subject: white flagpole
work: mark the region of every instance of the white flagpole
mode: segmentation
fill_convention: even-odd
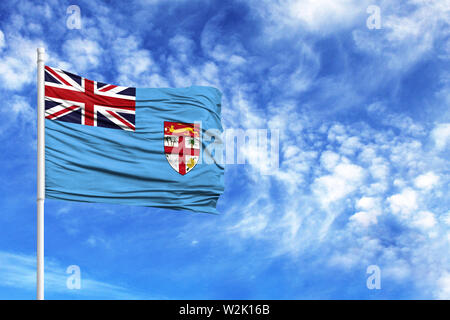
[[[38,48],[37,51],[37,300],[44,300],[44,209],[45,187],[45,135],[44,106],[44,60],[45,48]]]

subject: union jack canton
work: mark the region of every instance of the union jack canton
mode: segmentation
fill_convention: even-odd
[[[136,88],[112,85],[90,80],[65,71],[47,66],[45,66],[45,115],[46,119],[63,121],[85,125],[135,131],[135,116]]]

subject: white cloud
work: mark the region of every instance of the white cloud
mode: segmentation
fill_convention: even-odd
[[[344,126],[340,124],[335,124],[329,129],[328,134],[328,140],[332,141],[336,141],[340,143],[341,143],[347,138],[346,131]]]
[[[332,171],[336,166],[337,165],[340,158],[339,154],[336,153],[332,151],[326,151],[321,154],[320,161],[322,166],[329,171]]]
[[[292,18],[301,20],[309,29],[322,32],[325,30],[329,30],[335,27],[341,27],[350,25],[357,16],[364,16],[360,13],[365,11],[367,1],[345,0],[336,0],[331,2],[326,0],[298,0],[294,1],[284,1],[284,5],[288,13]]]
[[[348,219],[355,222],[364,227],[367,227],[373,224],[377,224],[377,216],[381,214],[380,199],[372,197],[362,197],[356,202],[355,208],[362,211],[357,212]]]
[[[172,50],[177,54],[177,56],[181,62],[186,63],[190,62],[192,60],[193,56],[193,51],[195,47],[195,42],[192,40],[184,36],[180,35],[176,35],[176,36],[170,39],[169,41],[169,45]]]
[[[2,30],[0,30],[0,52],[1,50],[5,45],[5,41],[4,34],[2,31]]]
[[[326,0],[284,0],[276,2],[268,1],[253,1],[253,5],[266,22],[266,33],[271,38],[279,38],[287,28],[300,30],[305,29],[311,32],[328,33],[346,28],[358,22],[358,17],[361,21],[360,24],[365,26],[366,12],[367,5],[371,2],[367,0],[358,1],[356,0],[336,0],[331,2]]]
[[[287,159],[291,158],[299,154],[301,151],[297,146],[289,145],[284,149],[284,157]]]
[[[389,157],[391,162],[395,165],[409,168],[411,170],[418,170],[421,164],[422,159],[416,156],[421,152],[422,148],[422,144],[419,140],[411,139],[406,139],[400,143],[394,144]]]
[[[382,270],[382,276],[386,279],[390,279],[398,281],[403,281],[412,278],[412,273],[413,271],[409,263],[395,252],[392,260],[387,257],[389,262]]]
[[[138,78],[146,72],[154,72],[160,70],[155,65],[149,51],[145,49],[140,48],[140,43],[133,35],[125,38],[119,38],[115,41],[113,46],[115,51],[116,65],[121,77]]]
[[[326,207],[331,203],[341,199],[357,189],[362,184],[364,177],[364,170],[362,167],[349,163],[339,163],[333,170],[332,174],[316,178],[312,187],[316,196],[322,204],[322,205]]]
[[[357,208],[363,210],[369,211],[372,210],[377,209],[379,208],[378,199],[371,197],[363,197],[359,199],[356,205]]]
[[[266,228],[267,224],[267,218],[264,214],[260,214],[258,215],[250,215],[240,221],[240,222],[233,226],[229,228],[230,231],[237,230],[243,234],[244,235],[249,236],[253,236],[257,235]]]
[[[100,64],[103,51],[102,47],[95,41],[87,39],[78,38],[74,39],[66,40],[63,45],[63,50],[68,60],[72,63],[76,70],[73,71],[79,72],[83,72],[94,69]]]
[[[428,203],[432,203],[434,194],[426,194],[429,199],[422,199],[425,194],[410,187],[422,172],[437,172],[429,170],[432,163],[441,163],[432,150],[427,151],[420,141],[406,135],[395,135],[389,131],[380,131],[369,128],[363,130],[344,124],[324,122],[312,125],[308,119],[297,118],[297,113],[291,109],[285,117],[283,108],[270,115],[269,123],[276,123],[278,127],[287,128],[281,133],[282,143],[289,144],[281,149],[285,158],[278,173],[270,178],[278,182],[277,187],[283,190],[284,200],[276,203],[276,213],[265,212],[266,219],[262,219],[259,205],[252,204],[242,225],[232,224],[249,232],[244,235],[259,239],[266,239],[274,246],[275,254],[290,253],[297,256],[316,247],[326,247],[329,253],[326,257],[332,267],[357,268],[365,264],[380,263],[385,278],[401,282],[410,278],[437,293],[436,281],[442,269],[446,270],[446,257],[438,255],[442,250],[439,246],[442,241],[447,241],[447,236],[439,232],[440,224],[445,222],[445,218],[439,219],[425,207]],[[380,219],[389,210],[403,222],[394,244],[387,247],[372,237],[358,238],[363,234],[372,234],[376,237],[391,239],[389,219]],[[268,194],[270,182],[251,175],[257,187],[256,194]],[[304,158],[295,155],[314,151],[317,146],[324,150],[319,156]],[[426,280],[421,276],[433,260],[436,268],[427,272],[428,276]],[[288,126],[293,120],[296,124],[297,132],[293,135]],[[348,216],[349,222],[344,229],[338,222]],[[401,190],[392,195],[385,192],[394,186]],[[289,159],[296,159],[296,163],[304,163],[303,170],[291,163]],[[411,227],[421,231],[421,236],[411,235]],[[356,137],[351,144],[343,148],[350,137]],[[302,138],[310,138],[309,144],[305,144]],[[310,132],[321,132],[317,136]],[[247,215],[254,215],[254,219],[250,219]],[[353,213],[349,208],[354,204]],[[353,148],[356,152],[347,152]],[[314,197],[309,196],[312,190]]]
[[[357,47],[369,54],[380,57],[383,64],[384,69],[393,69],[401,72],[405,72],[425,55],[434,49],[434,42],[449,23],[448,6],[448,1],[409,0],[411,1],[405,1],[400,4],[394,1],[382,1],[381,8],[382,32],[374,34],[373,30],[356,29],[353,32],[353,38]]]
[[[375,146],[369,146],[365,145],[367,146],[363,146],[362,150],[359,155],[358,158],[363,162],[368,163],[372,162],[372,158],[373,160],[376,156],[376,153]]]
[[[110,248],[110,244],[108,240],[100,236],[94,235],[92,235],[88,237],[88,239],[84,242],[87,244],[92,247],[102,246],[106,248]]]
[[[447,146],[450,140],[450,123],[444,123],[436,126],[433,130],[431,134],[432,137],[434,141],[436,148],[440,151],[444,150]]]
[[[14,95],[8,99],[5,99],[3,104],[0,108],[0,114],[2,115],[3,121],[1,121],[0,132],[1,134],[14,126],[21,128],[27,128],[33,130],[35,127],[35,117],[36,119],[35,110],[30,105],[26,97],[17,95]]]
[[[418,208],[417,199],[417,193],[410,188],[406,188],[400,193],[394,195],[388,198],[387,200],[393,213],[396,214],[400,214],[406,216],[410,214]]]
[[[428,173],[418,176],[414,181],[415,186],[420,189],[423,189],[428,190],[433,188],[439,181],[439,177],[435,174],[432,172],[428,172]]]
[[[450,272],[445,272],[438,280],[437,282],[438,288],[437,298],[443,300],[449,300],[450,298]]]
[[[435,226],[437,222],[433,213],[428,211],[420,211],[414,215],[412,224],[417,227],[423,229],[429,229]]]
[[[447,213],[442,216],[442,218],[443,222],[448,226],[450,226],[450,212]]]
[[[364,227],[367,227],[371,225],[372,224],[376,224],[377,222],[377,220],[376,215],[370,212],[362,211],[358,212],[357,212],[349,218],[351,220],[349,221],[354,221],[358,223],[360,225]]]
[[[353,136],[345,139],[341,145],[340,149],[340,153],[349,156],[354,155],[356,151],[362,147],[362,145],[360,142],[358,137]]]
[[[8,40],[8,46],[6,46],[0,54],[0,78],[3,88],[16,90],[22,88],[24,85],[36,81],[34,76],[36,67],[36,48],[44,46],[41,41],[35,41],[19,36],[11,36]]]
[[[409,117],[402,113],[393,113],[395,112],[387,113],[386,111],[388,108],[384,104],[380,103],[373,103],[368,108],[369,114],[378,121],[383,124],[390,127],[400,129],[402,133],[414,136],[420,136],[424,135],[425,131],[422,125],[414,121]]]
[[[32,122],[35,117],[35,111],[29,104],[26,98],[22,97],[23,96],[14,95],[12,99],[11,106],[11,110],[15,117],[21,117],[24,121],[28,122]]]

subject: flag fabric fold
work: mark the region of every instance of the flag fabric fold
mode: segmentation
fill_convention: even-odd
[[[204,131],[211,129],[222,130],[221,119],[221,92],[214,87],[194,86],[186,88],[137,88],[117,86],[89,80],[57,68],[45,67],[45,185],[46,198],[87,202],[99,202],[146,206],[199,212],[216,213],[216,204],[224,189],[223,175],[225,170],[221,163],[202,161],[203,150],[208,145],[202,138]]]

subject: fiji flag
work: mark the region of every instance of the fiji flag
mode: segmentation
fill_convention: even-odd
[[[206,145],[202,138],[203,133],[210,129],[222,130],[220,115],[221,101],[221,91],[211,87],[196,86],[185,88],[136,88],[111,85],[86,79],[68,72],[45,66],[45,190],[47,198],[89,202],[104,202],[216,213],[216,203],[224,188],[223,178],[224,166],[213,161],[201,161],[202,152]]]

